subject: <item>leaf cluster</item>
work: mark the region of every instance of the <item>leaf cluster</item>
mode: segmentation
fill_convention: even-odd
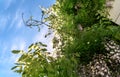
[[[52,56],[54,55],[50,56],[50,52],[46,52],[46,49],[42,47],[46,47],[46,45],[42,44],[44,43],[38,42],[34,44],[32,44],[28,47],[28,51],[27,52],[23,51],[22,50],[21,56],[18,60],[16,64],[15,62],[15,66],[11,69],[18,73],[22,74],[22,77],[46,77],[44,76],[49,77],[75,77],[76,75],[76,71],[73,71],[77,68],[74,67],[76,63],[76,60],[72,57],[71,56],[71,60],[70,60],[64,56],[65,57],[61,57],[57,58],[57,60]],[[15,54],[19,54],[20,50],[13,50],[12,52]],[[67,67],[68,66],[70,67]]]
[[[105,2],[105,0],[56,0],[56,3],[48,9],[43,9],[42,7],[43,18],[44,24],[47,23],[49,24],[48,27],[53,30],[54,34],[56,38],[54,39],[53,40],[53,45],[54,47],[56,52],[60,52],[63,56],[62,57],[58,57],[50,56],[47,51],[46,47],[47,46],[41,43],[41,42],[30,45],[27,52],[22,52],[22,54],[17,63],[15,67],[11,68],[13,69],[17,69],[15,68],[19,69],[14,71],[22,74],[22,77],[78,77],[78,71],[77,71],[79,64],[88,64],[92,59],[95,54],[107,54],[108,51],[105,49],[105,45],[107,42],[107,40],[113,40],[117,43],[120,44],[120,30],[119,32],[120,27],[115,24],[112,23],[110,19],[107,18],[108,13],[104,6]],[[79,30],[78,28],[79,23],[80,24],[83,30]],[[15,50],[14,49],[13,53],[18,53],[21,51]],[[59,45],[57,44],[62,43]],[[34,23],[37,24],[37,22]],[[61,56],[61,54],[58,55]],[[39,26],[41,25],[36,25]]]

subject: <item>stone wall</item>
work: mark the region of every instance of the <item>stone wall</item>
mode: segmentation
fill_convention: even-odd
[[[114,22],[119,25],[120,25],[120,0],[107,0],[106,7],[107,5],[110,9],[109,14],[110,14],[109,18],[111,18],[113,22]]]

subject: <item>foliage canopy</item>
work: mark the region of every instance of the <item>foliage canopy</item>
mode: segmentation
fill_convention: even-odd
[[[107,18],[108,13],[107,10],[104,5],[106,1],[104,0],[57,0],[55,4],[53,4],[50,8],[46,9],[45,8],[41,8],[43,13],[42,18],[44,18],[40,21],[30,20],[34,22],[35,23],[28,26],[39,26],[43,24],[53,31],[55,36],[53,40],[54,49],[56,49],[52,52],[56,54],[55,55],[48,52],[46,48],[47,45],[42,44],[44,43],[39,42],[32,44],[28,47],[28,51],[26,52],[18,50],[13,50],[13,53],[17,53],[21,52],[21,56],[18,60],[15,67],[11,69],[16,71],[15,72],[22,74],[22,77],[78,77],[78,66],[81,65],[85,65],[89,63],[89,62],[93,60],[93,56],[97,54],[102,54],[106,55],[108,52],[105,47],[105,45],[109,40],[113,40],[118,44],[120,44],[120,30],[119,32],[120,27],[112,23],[110,19]],[[40,23],[41,24],[36,24],[36,23]]]

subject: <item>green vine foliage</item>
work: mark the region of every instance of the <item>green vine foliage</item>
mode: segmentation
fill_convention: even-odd
[[[51,56],[55,56],[53,55],[50,56],[49,54],[51,53],[47,52],[46,53],[47,49],[46,51],[46,45],[45,45],[40,42],[36,42],[38,43],[32,44],[30,45],[27,52],[26,52],[19,50],[13,50],[12,52],[15,54],[21,54],[21,56],[18,60],[16,64],[15,62],[16,66],[15,66],[11,69],[16,71],[15,72],[22,74],[22,77],[46,77],[44,76],[49,77],[68,77],[66,76],[71,77],[76,77],[76,74],[77,76],[75,69],[77,69],[73,66],[77,65],[76,61],[73,57],[69,58],[72,60],[69,60],[68,58],[64,57],[66,56],[55,58]],[[67,67],[68,66],[70,67]]]
[[[58,55],[58,57],[51,56],[49,55],[45,45],[40,42],[38,43],[33,44],[29,47],[27,52],[17,50],[13,50],[13,53],[20,54],[21,54],[21,56],[18,60],[15,67],[11,68],[22,75],[22,77],[79,77],[78,75],[78,71],[77,71],[79,64],[83,64],[85,65],[89,63],[92,59],[95,54],[102,54],[106,55],[108,51],[105,49],[105,45],[107,42],[107,40],[113,40],[118,44],[120,45],[120,30],[119,32],[120,27],[115,24],[112,23],[110,19],[107,18],[108,13],[107,10],[104,5],[106,1],[104,0],[56,0],[56,3],[47,10],[45,8],[41,8],[44,16],[42,21],[38,22],[44,24],[49,27],[53,31],[55,36],[59,36],[55,39],[53,39],[53,43],[55,51],[53,52],[58,52],[62,53]],[[45,24],[46,22],[50,24]],[[41,25],[36,25],[39,26]],[[58,44],[61,43],[60,45]]]

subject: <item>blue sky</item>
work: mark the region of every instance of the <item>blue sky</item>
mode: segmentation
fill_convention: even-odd
[[[32,43],[37,41],[41,41],[45,43],[51,44],[49,37],[45,39],[44,36],[47,30],[47,28],[43,26],[40,32],[38,32],[37,28],[30,28],[25,26],[22,20],[22,13],[24,13],[24,18],[26,19],[30,17],[31,15],[35,17],[34,18],[39,20],[41,16],[41,12],[39,6],[40,5],[46,7],[48,7],[56,1],[54,0],[0,0],[0,77],[22,77],[18,74],[17,74],[10,70],[13,65],[14,67],[14,62],[16,61],[17,57],[18,56],[13,54],[12,55],[11,50],[15,49],[19,49],[26,50],[28,46]]]

